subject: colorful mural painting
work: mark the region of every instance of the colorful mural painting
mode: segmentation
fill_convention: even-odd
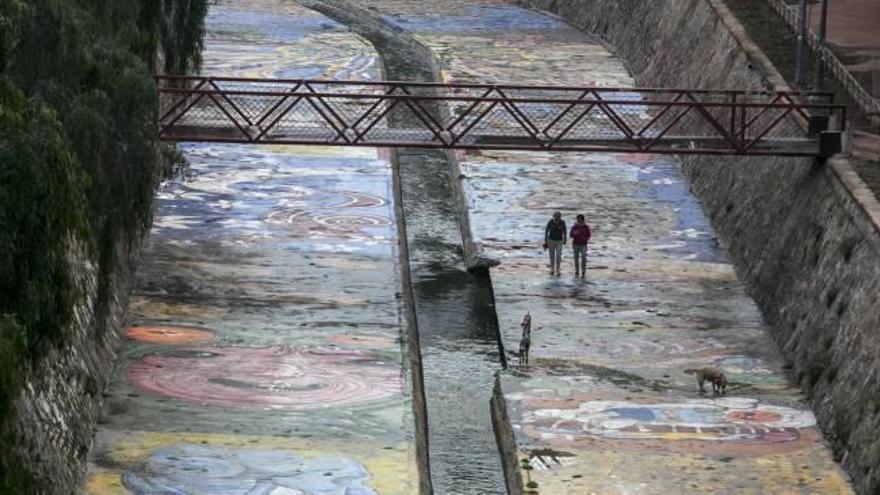
[[[106,405],[91,455],[88,494],[246,494],[407,495],[418,491],[409,376],[402,363],[394,209],[389,160],[377,150],[183,143],[179,146],[190,164],[184,175],[159,188],[154,224],[143,252],[130,305],[130,323],[105,400]],[[292,3],[271,0],[213,1],[207,18],[203,73],[229,76],[379,79],[378,59],[370,45],[334,21]]]
[[[106,429],[99,432],[98,438],[103,448],[95,457],[102,465],[93,467],[85,492],[91,494],[216,494],[220,495],[287,494],[361,494],[410,495],[417,491],[412,484],[414,466],[408,462],[409,454],[398,444],[378,444],[326,438],[311,438],[225,434],[144,432],[138,431],[115,432]]]
[[[298,148],[300,154],[294,155],[284,151],[284,147],[267,147],[251,149],[245,146],[198,144],[183,144],[195,176],[188,181],[172,183],[158,193],[170,210],[154,220],[154,233],[167,236],[175,244],[212,241],[235,246],[281,241],[287,246],[305,250],[361,252],[373,254],[390,254],[395,233],[387,162],[376,159],[376,152],[366,156],[362,150],[336,150],[336,155],[320,149]],[[224,236],[217,236],[218,225],[222,227]],[[293,160],[298,166],[290,166]]]
[[[815,419],[810,411],[788,407],[763,404],[753,398],[729,397],[717,399],[694,399],[680,402],[660,403],[644,403],[594,400],[580,403],[576,409],[529,409],[523,413],[522,423],[528,430],[544,439],[559,439],[573,441],[582,437],[589,437],[622,440],[659,440],[671,442],[738,442],[737,451],[755,455],[767,453],[756,445],[743,448],[742,444],[797,442],[803,429],[815,427]]]
[[[90,466],[88,493],[409,494],[418,492],[410,388],[402,361],[394,209],[387,156],[374,150],[183,144],[191,166],[186,177],[162,187],[150,243],[146,246],[132,302],[132,320],[109,391]],[[788,382],[754,303],[748,298],[673,158],[641,155],[568,155],[488,151],[459,155],[469,199],[472,229],[488,255],[503,261],[491,274],[498,317],[510,361],[514,364],[522,315],[529,311],[534,319],[530,364],[501,375],[501,385],[516,436],[516,453],[543,494],[643,493],[851,493],[796,388]],[[629,86],[635,82],[604,44],[555,18],[493,0],[362,0],[363,4],[435,50],[446,81]],[[333,21],[288,2],[273,0],[220,0],[208,17],[204,73],[258,77],[381,78],[378,59],[368,44]],[[567,219],[584,212],[594,232],[586,278],[549,277],[541,246],[544,224],[555,209]],[[683,368],[719,365],[731,380],[727,397],[699,397],[694,379]],[[494,493],[481,487],[499,474],[483,472],[459,479],[449,493]],[[442,391],[453,408],[461,391],[453,387]],[[461,457],[448,462],[479,464],[479,459]],[[447,359],[439,345],[431,360]],[[452,425],[467,433],[472,425]]]
[[[135,325],[129,327],[125,333],[126,337],[134,340],[148,343],[163,344],[194,344],[207,342],[213,340],[215,335],[211,330],[183,327],[161,326],[139,326]]]
[[[379,400],[398,397],[403,391],[403,377],[397,366],[370,358],[366,353],[315,348],[270,347],[262,348],[232,347],[195,347],[178,349],[145,357],[128,368],[127,375],[130,381],[142,390],[197,404],[233,407],[256,407],[300,410],[362,404]]]
[[[797,388],[788,381],[757,308],[747,295],[673,157],[600,154],[573,155],[481,150],[460,156],[470,206],[471,228],[488,255],[502,261],[491,273],[496,307],[510,363],[516,363],[522,316],[529,311],[533,319],[529,366],[517,367],[501,379],[520,455],[538,468],[530,473],[541,494],[624,493],[848,493],[845,476],[834,463]],[[443,78],[448,81],[613,86],[636,85],[621,62],[596,38],[574,30],[559,19],[496,1],[366,0],[362,3],[383,14],[387,21],[412,32],[439,55]],[[549,277],[542,245],[545,224],[554,210],[560,210],[569,226],[577,213],[584,213],[593,230],[587,274],[574,279],[569,247],[564,251],[562,277]],[[700,397],[693,377],[681,372],[686,368],[721,366],[729,380],[728,395],[717,399]]]
[[[161,493],[250,494],[273,494],[296,493],[320,495],[375,495],[376,492],[363,484],[369,476],[364,466],[354,460],[339,456],[308,459],[283,450],[245,449],[232,449],[203,445],[179,444],[156,451],[143,466],[134,467],[123,475],[124,486],[137,495]]]
[[[332,335],[327,338],[332,342],[348,346],[362,347],[366,346],[378,349],[383,349],[392,348],[398,344],[395,341],[386,337],[381,336],[359,335]]]

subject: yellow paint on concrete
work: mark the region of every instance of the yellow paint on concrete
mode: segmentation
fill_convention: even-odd
[[[100,469],[90,474],[86,486],[86,493],[90,494],[113,495],[126,494],[130,493],[122,484],[120,473],[113,472],[104,469]]]
[[[130,314],[146,319],[181,318],[187,318],[203,320],[208,319],[217,319],[222,317],[228,313],[228,308],[224,308],[217,306],[206,305],[190,303],[168,303],[141,296],[132,296],[130,299],[129,310]]]
[[[645,451],[641,452],[608,450],[596,451],[566,451],[575,454],[570,465],[556,466],[549,470],[532,469],[530,478],[537,482],[541,495],[628,494],[700,494],[707,493],[766,494],[811,493],[834,494],[852,494],[844,472],[810,448],[791,453],[770,455],[759,457],[733,457],[723,458],[701,455],[697,452],[692,455]],[[639,477],[633,477],[631,471],[633,466],[639,466]],[[817,471],[825,474],[823,478],[812,477]],[[829,464],[818,471],[816,465]]]
[[[319,157],[342,157],[347,158],[378,159],[377,149],[364,147],[347,147],[295,145],[266,145],[265,149],[272,153],[300,156]]]
[[[417,487],[413,485],[418,476],[414,451],[409,444],[391,445],[337,440],[324,438],[312,440],[308,439],[260,436],[190,433],[167,433],[133,432],[119,435],[111,444],[107,457],[113,464],[127,467],[145,462],[154,452],[164,447],[182,443],[211,445],[229,448],[284,449],[306,458],[315,458],[330,455],[343,455],[359,462],[365,466],[371,476],[365,483],[382,495],[407,495],[417,492]],[[99,468],[90,474],[86,489],[87,494],[102,495],[128,492],[121,483],[122,472]]]

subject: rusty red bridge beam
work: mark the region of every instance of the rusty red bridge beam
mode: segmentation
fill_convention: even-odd
[[[740,155],[812,156],[824,158],[840,150],[840,137],[846,122],[845,106],[834,104],[831,93],[781,92],[639,88],[424,83],[385,81],[348,81],[181,76],[156,76],[159,106],[156,118],[159,140],[272,144],[469,149],[490,149]]]

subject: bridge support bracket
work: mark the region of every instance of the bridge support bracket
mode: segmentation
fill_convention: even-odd
[[[819,158],[823,160],[828,158],[833,155],[841,152],[843,148],[842,145],[842,132],[836,131],[823,131],[819,133]]]
[[[821,133],[828,130],[829,126],[830,116],[826,115],[816,115],[814,114],[809,117],[808,135],[813,136],[819,135]]]

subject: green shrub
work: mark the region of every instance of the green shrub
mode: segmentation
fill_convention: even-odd
[[[98,266],[98,288],[94,310],[100,322],[110,306],[118,242],[135,242],[151,222],[152,199],[165,164],[179,165],[184,162],[173,147],[155,143],[152,120],[156,101],[152,75],[160,48],[165,72],[186,73],[198,67],[208,0],[0,0],[0,493],[29,493],[33,478],[10,445],[11,408],[29,371],[39,362],[46,349],[66,344],[75,305],[79,298],[73,274],[81,268],[71,265],[73,249],[87,253]]]

